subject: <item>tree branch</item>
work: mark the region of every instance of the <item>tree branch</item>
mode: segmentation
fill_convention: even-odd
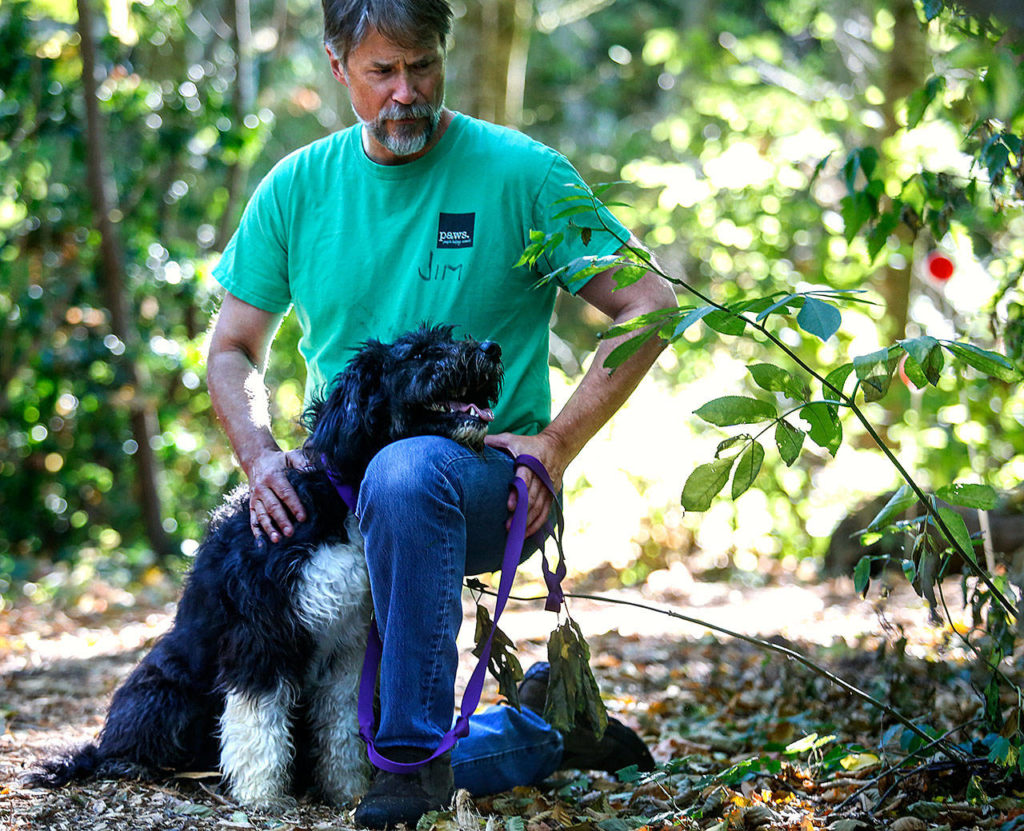
[[[711,630],[750,644],[760,649],[782,655],[803,665],[815,673],[892,717],[927,742],[937,742],[934,738],[911,720],[889,705],[867,693],[798,652],[763,639],[737,632],[700,619],[671,610],[632,601],[600,595],[573,593],[566,593],[565,597],[633,607],[679,619]],[[958,748],[942,743],[942,749],[951,759],[962,753]],[[544,596],[534,597],[509,596],[509,599],[519,601],[534,601],[543,600]],[[474,585],[475,589],[496,597],[494,591]]]

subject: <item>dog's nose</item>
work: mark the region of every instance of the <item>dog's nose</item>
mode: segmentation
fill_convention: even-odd
[[[480,348],[488,358],[495,359],[495,360],[500,358],[502,353],[500,346],[498,343],[491,341],[485,341],[480,343]]]

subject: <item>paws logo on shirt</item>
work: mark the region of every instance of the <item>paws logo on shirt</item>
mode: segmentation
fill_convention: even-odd
[[[439,216],[437,242],[437,249],[450,249],[467,248],[473,246],[475,219],[475,213],[447,213],[441,212]]]

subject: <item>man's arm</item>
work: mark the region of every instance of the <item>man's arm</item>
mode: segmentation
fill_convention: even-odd
[[[286,477],[286,468],[303,468],[307,462],[301,450],[283,452],[271,433],[268,396],[263,382],[269,348],[282,317],[257,308],[228,293],[224,298],[212,332],[207,361],[207,381],[213,407],[250,482],[250,524],[257,539],[264,533],[274,542],[293,533],[293,523],[307,518],[302,504]]]
[[[588,370],[566,404],[549,425],[536,436],[523,436],[506,433],[488,437],[487,444],[507,449],[514,454],[528,453],[543,461],[556,486],[560,487],[566,467],[587,443],[627,399],[649,369],[666,344],[660,338],[654,337],[612,373],[603,365],[611,351],[624,341],[641,333],[625,334],[617,339],[602,341]],[[642,314],[676,306],[676,298],[669,284],[658,275],[650,272],[632,285],[615,290],[614,268],[595,275],[580,291],[579,296],[610,317],[616,326]],[[517,471],[526,480],[529,490],[528,535],[540,529],[552,503],[545,487],[524,467]],[[640,247],[639,241],[632,236],[628,246]],[[509,504],[510,511],[514,509],[516,498],[513,492]]]

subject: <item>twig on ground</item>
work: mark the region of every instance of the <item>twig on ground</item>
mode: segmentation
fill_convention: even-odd
[[[600,595],[573,593],[565,593],[566,598],[583,599],[633,607],[665,615],[691,623],[748,643],[762,649],[777,653],[797,662],[834,684],[874,706],[901,723],[925,741],[937,743],[950,759],[965,758],[965,754],[954,745],[949,745],[941,738],[936,740],[910,719],[889,705],[872,696],[796,651],[753,636],[746,635],[706,621],[671,610],[632,601]],[[520,601],[542,601],[544,596],[524,597],[510,595],[509,599]],[[488,594],[495,595],[493,591],[474,584],[473,588]]]
[[[927,752],[954,733],[958,732],[981,721],[977,717],[961,725],[956,726],[937,738],[912,752],[895,764],[888,766],[878,775],[867,781],[834,809],[836,813],[840,811],[849,803],[904,765],[908,760],[922,755]]]

